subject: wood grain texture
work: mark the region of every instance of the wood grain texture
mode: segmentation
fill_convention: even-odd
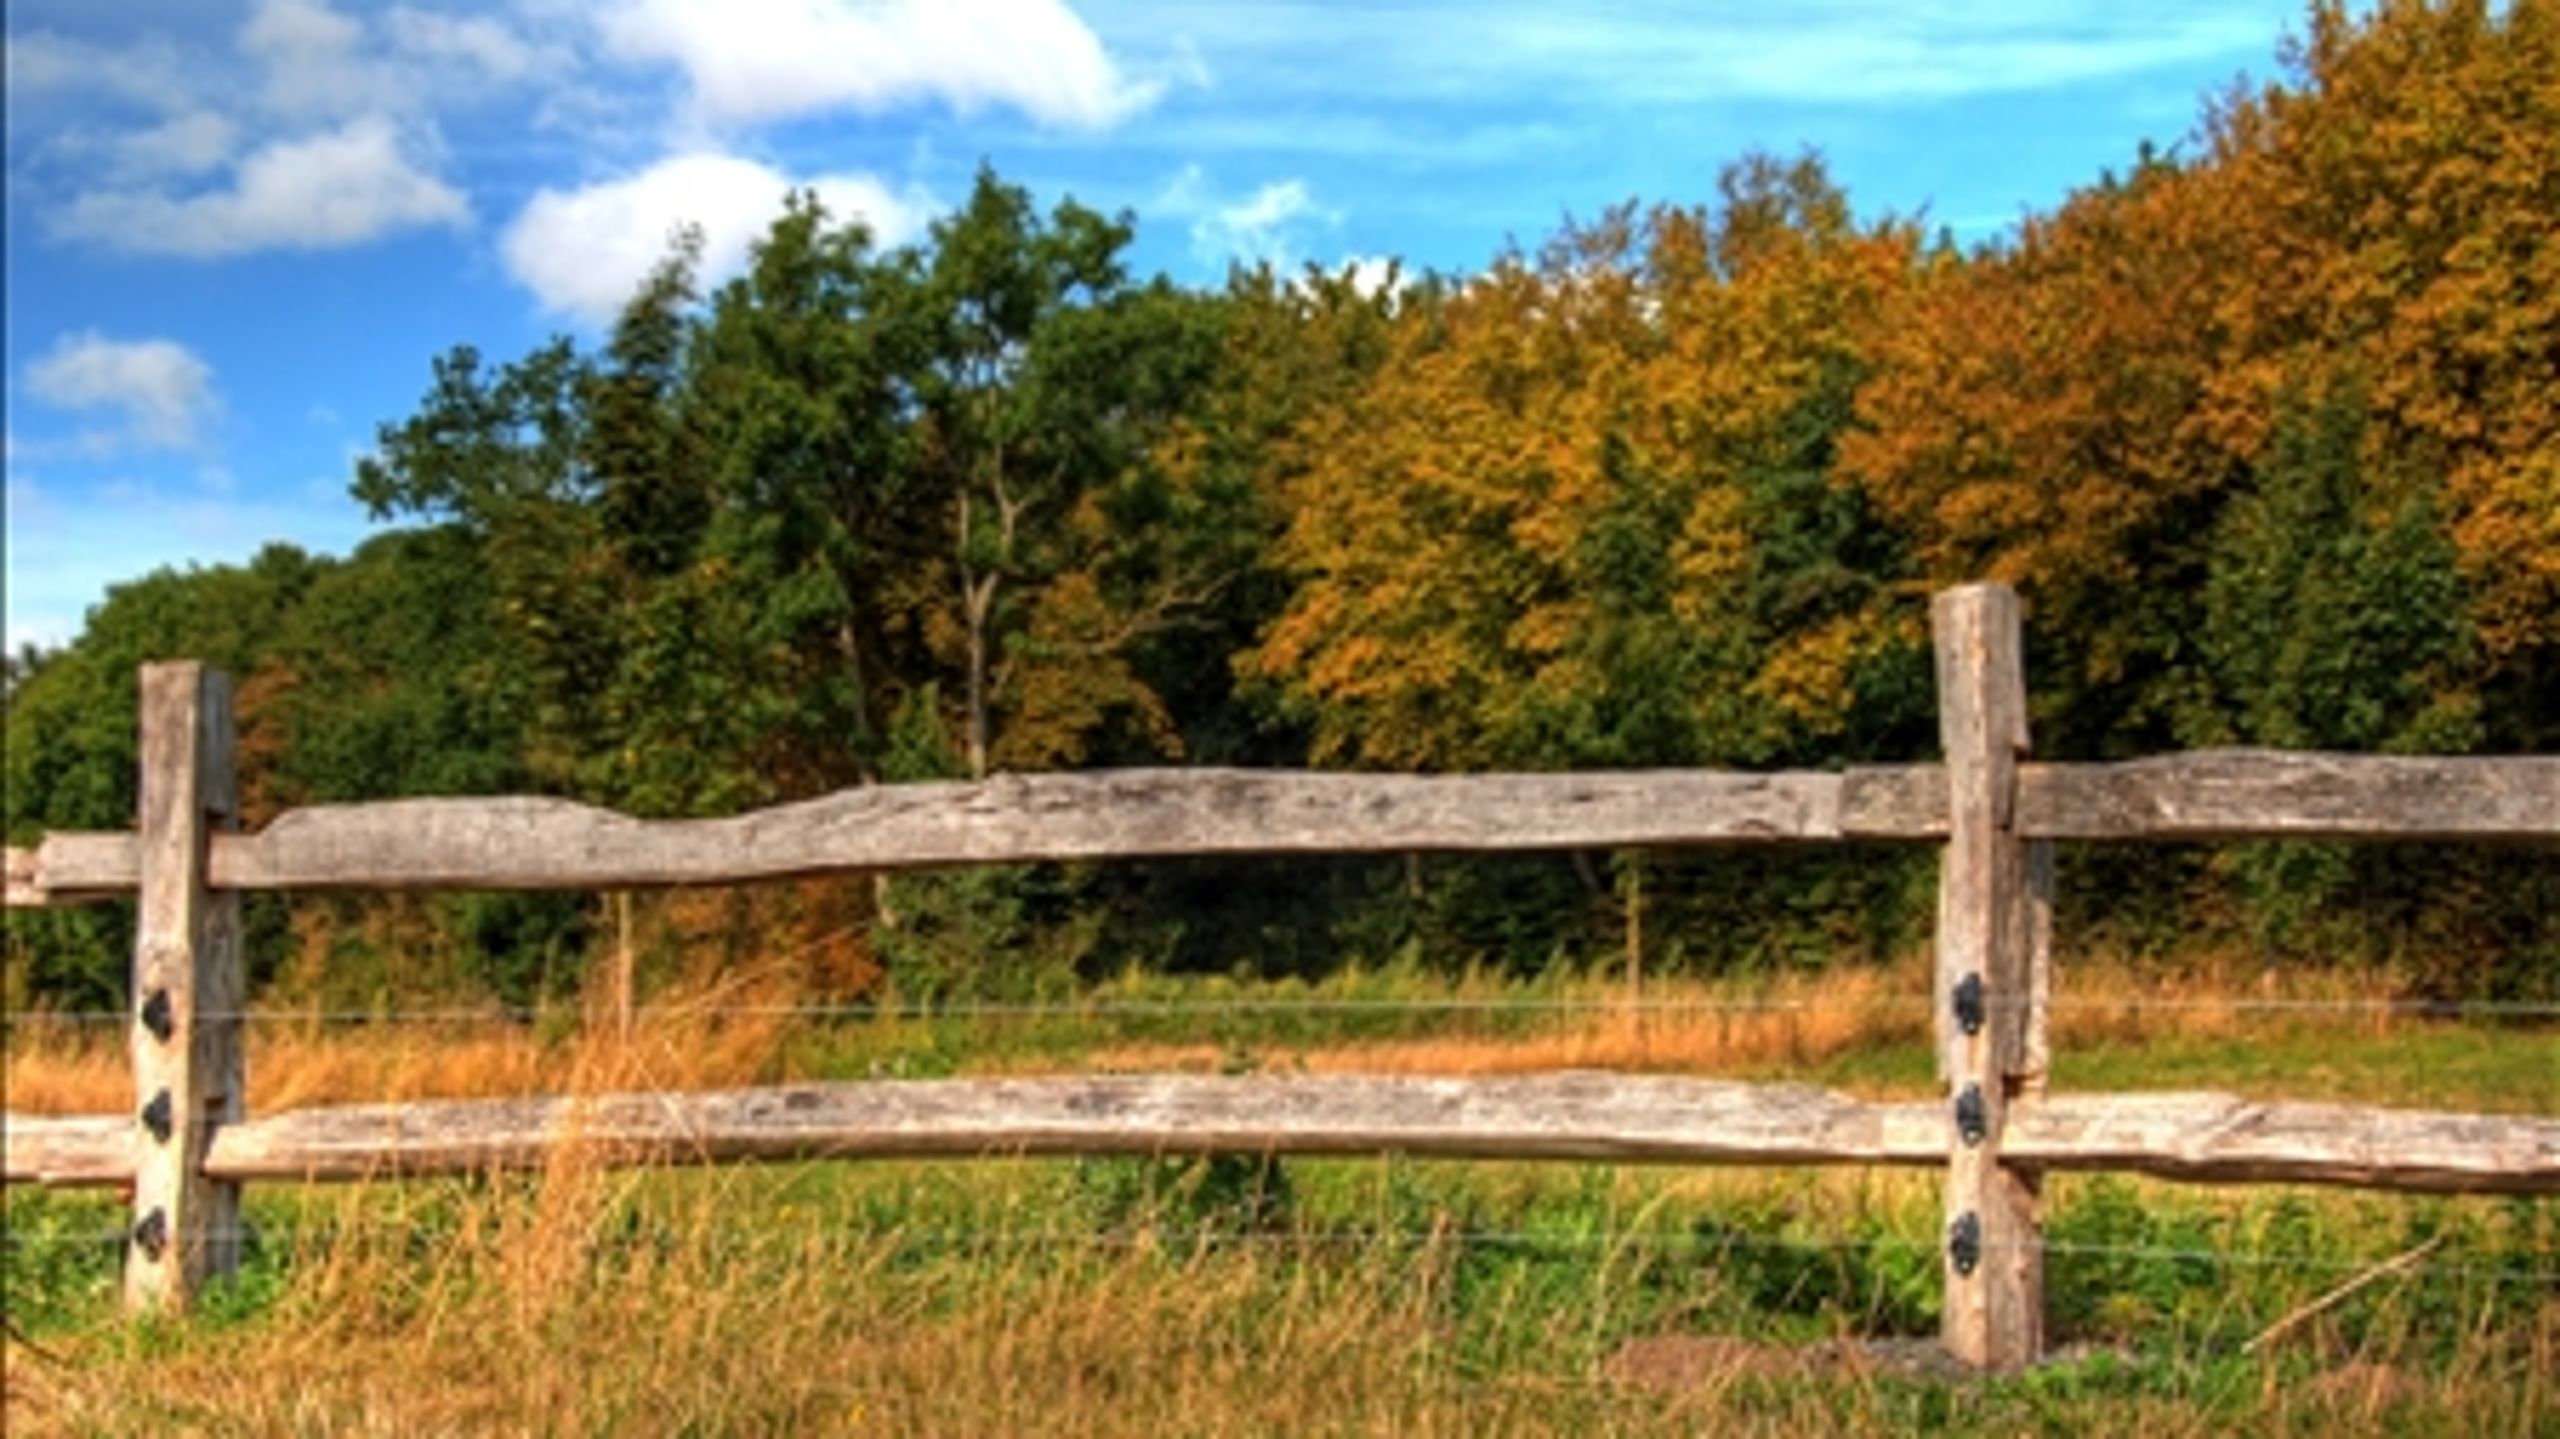
[[[329,1181],[540,1166],[563,1144],[586,1145],[604,1160],[635,1165],[795,1159],[1183,1153],[1370,1154],[1711,1164],[1876,1164],[1929,1167],[1946,1162],[1944,1107],[1934,1102],[1865,1102],[1809,1087],[1580,1072],[1477,1079],[1350,1076],[1096,1076],[816,1084],[694,1094],[658,1093],[311,1109],[226,1125],[213,1136],[205,1168],[217,1178]],[[2136,1172],[2195,1183],[2299,1182],[2414,1192],[2560,1194],[2560,1117],[2473,1114],[2252,1100],[2218,1093],[2129,1093],[2023,1099],[2008,1111],[2004,1156],[2022,1169]],[[4,1118],[6,1182],[105,1186],[131,1177],[134,1135],[123,1117]]]
[[[2021,963],[2027,989],[2013,1066],[2006,1077],[2012,1098],[2035,1099],[2046,1094],[2051,1071],[2050,1017],[2054,987],[2053,923],[2057,878],[2055,847],[2051,841],[2035,840],[2024,845],[2023,901],[2015,918],[2024,926],[2014,941],[2022,947]]]
[[[237,824],[229,679],[194,662],[145,665],[141,671],[139,884],[129,1040],[135,1082],[133,1219],[123,1276],[124,1306],[135,1312],[173,1312],[185,1308],[206,1279],[237,1267],[239,1186],[207,1177],[201,1165],[214,1128],[238,1121],[245,1112],[240,1014],[246,997],[238,894],[209,888],[205,867],[212,830]]]
[[[2005,1151],[2010,1160],[2036,1169],[2134,1172],[2170,1179],[2217,1183],[2303,1183],[2441,1193],[2560,1194],[2560,1115],[2497,1115],[2248,1099],[2220,1093],[2139,1092],[2060,1097],[2013,1106]]]
[[[2043,1043],[2031,944],[2039,930],[2026,842],[2016,832],[2017,765],[2028,748],[2020,605],[2014,590],[2002,585],[1971,585],[1939,593],[1932,608],[1938,704],[1949,791],[1949,831],[1941,866],[1935,957],[1935,1024],[1944,1097],[1942,1141],[1946,1148],[1943,1341],[1957,1361],[1979,1368],[2014,1370],[2035,1362],[2043,1351],[2043,1292],[2038,1185],[2034,1174],[2003,1162],[2006,1115]],[[1964,987],[1978,988],[1981,1023],[1960,1023],[1953,997]],[[1965,1103],[1978,1105],[1978,1130],[1965,1130],[1958,1118]],[[1970,1256],[1954,1239],[1969,1231]]]
[[[123,1115],[41,1116],[10,1113],[0,1116],[0,1178],[10,1185],[29,1184],[53,1187],[103,1187],[127,1184],[133,1178],[135,1155],[133,1120]]]
[[[1524,850],[1842,840],[1937,841],[1948,834],[1945,772],[1932,764],[1764,775],[1680,771],[1422,777],[1213,770],[1141,770],[999,778],[982,783],[871,787],[727,819],[652,823],[565,801],[525,798],[407,800],[289,811],[261,834],[216,836],[212,866],[217,885],[242,889],[598,888],[740,881],[820,873],[1019,861],[1257,854]],[[2017,763],[2014,832],[2027,839],[2179,841],[2281,837],[2393,840],[2560,841],[2560,756],[2425,758],[2252,751],[2203,751],[2104,765]],[[82,904],[135,890],[140,854],[133,834],[64,832],[8,854],[8,906]]]
[[[212,864],[216,884],[244,889],[611,888],[762,880],[841,871],[909,869],[987,863],[1215,855],[1511,851],[1842,839],[1934,824],[1923,794],[1932,776],[1907,770],[1750,774],[1644,771],[1420,777],[1338,773],[1144,769],[994,778],[985,782],[864,787],[730,818],[650,823],[567,801],[539,799],[425,799],[292,810],[257,835],[218,846]]]
[[[2220,749],[2100,765],[2029,765],[2021,767],[2017,829],[2032,838],[2168,840],[2309,837],[2399,839],[2560,841],[2560,756],[2430,758]]]
[[[566,1140],[634,1160],[681,1161],[1004,1154],[1196,1153],[1361,1154],[1393,1151],[1434,1156],[1730,1163],[1931,1162],[1939,1141],[1926,1106],[1868,1105],[1807,1086],[1765,1086],[1594,1073],[1474,1079],[1340,1077],[1090,1077],[858,1083],[687,1095],[633,1095],[317,1111],[259,1121],[217,1146],[216,1168],[242,1177],[323,1178],[374,1172],[529,1167]]]
[[[48,902],[46,891],[42,883],[37,853],[32,849],[9,846],[0,857],[0,874],[5,874],[5,901],[8,908],[25,908],[42,907]]]
[[[872,786],[724,819],[650,822],[567,801],[520,797],[405,800],[289,810],[258,834],[217,836],[211,870],[219,886],[242,889],[594,888],[731,882],[850,870],[882,870],[1018,861],[1258,854],[1524,850],[1787,841],[1937,839],[1944,831],[1944,783],[1935,765],[1760,775],[1688,771],[1414,777],[1277,771],[1131,770],[998,778],[981,783]],[[89,902],[135,889],[140,853],[133,834],[60,832],[9,856],[10,907]]]
[[[7,908],[28,908],[92,903],[132,895],[139,884],[140,852],[138,835],[128,832],[64,832],[50,835],[33,848],[11,847],[7,853]]]

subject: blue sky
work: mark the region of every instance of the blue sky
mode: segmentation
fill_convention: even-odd
[[[345,485],[378,426],[413,409],[434,356],[461,342],[510,358],[562,330],[588,338],[682,220],[706,227],[713,268],[734,265],[789,185],[809,185],[891,241],[916,236],[985,160],[1038,195],[1139,212],[1138,266],[1213,283],[1233,258],[1467,268],[1621,199],[1701,201],[1720,164],[1751,149],[1819,149],[1864,213],[1916,213],[1980,239],[2194,126],[2201,99],[2244,74],[2263,81],[2301,10],[2295,0],[1910,0],[1314,3],[1310,0],[408,0],[10,0],[6,24],[6,623],[8,644],[64,642],[110,583],[163,565],[238,561],[272,538],[342,554],[368,531]]]

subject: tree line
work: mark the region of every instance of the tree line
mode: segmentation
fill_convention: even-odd
[[[2365,14],[2315,5],[2277,83],[2216,96],[2193,134],[1969,249],[1911,217],[1862,217],[1816,157],[1745,156],[1701,203],[1618,206],[1467,275],[1241,270],[1205,289],[1129,272],[1134,219],[1034,197],[983,169],[965,203],[902,248],[795,196],[734,279],[708,285],[685,235],[593,349],[564,338],[510,360],[456,347],[354,475],[353,495],[393,528],[340,561],[273,546],[246,565],[157,573],[115,588],[68,647],[7,661],[9,836],[131,822],[135,664],[196,655],[240,677],[243,784],[252,820],[297,803],[427,794],[539,791],[659,817],[729,812],[855,785],[1133,762],[1478,769],[1818,765],[1923,758],[1936,744],[1925,616],[1933,589],[1990,576],[2025,595],[2038,752],[2090,760],[2228,743],[2399,752],[2548,751],[2560,691],[2560,4],[2388,0]],[[1608,954],[1634,929],[1694,967],[1893,953],[1926,932],[1927,856],[1620,857],[1037,869],[674,898],[650,910],[665,951],[796,958],[811,982],[842,990],[1032,991],[1130,965],[1306,974],[1347,955],[1531,969]],[[2074,858],[2065,917],[2130,948],[2389,959],[2430,989],[2560,992],[2552,856],[2271,845]],[[575,985],[603,937],[594,901],[478,896],[261,904],[258,952],[271,988],[358,1000],[423,990],[535,997]],[[10,1000],[99,1001],[120,987],[122,918],[113,912],[10,917]]]

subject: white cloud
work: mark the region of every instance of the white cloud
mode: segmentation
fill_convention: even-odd
[[[1316,212],[1306,185],[1300,180],[1293,179],[1264,185],[1247,201],[1218,209],[1203,221],[1212,235],[1235,237],[1238,250],[1258,251],[1267,247],[1277,232]]]
[[[1294,178],[1267,183],[1241,199],[1221,200],[1198,165],[1186,167],[1156,198],[1156,212],[1174,217],[1191,217],[1190,234],[1195,255],[1206,264],[1267,262],[1279,269],[1293,269],[1304,253],[1307,231],[1340,227],[1342,214],[1318,204],[1305,181]]]
[[[65,459],[84,462],[110,459],[133,448],[132,438],[122,430],[89,426],[58,437],[32,440],[12,439],[11,451],[14,458],[48,462]]]
[[[620,0],[600,17],[607,50],[628,61],[674,64],[686,73],[697,112],[714,123],[757,123],[837,109],[871,112],[938,100],[965,114],[993,106],[1015,107],[1042,124],[1074,128],[1106,127],[1152,102],[1162,87],[1125,76],[1092,30],[1060,0]]]
[[[127,252],[213,257],[268,250],[349,247],[417,226],[466,224],[471,212],[462,192],[447,180],[438,119],[537,87],[544,103],[577,88],[564,15],[538,11],[543,0],[486,0],[469,12],[396,3],[386,10],[331,0],[252,0],[228,51],[197,44],[182,53],[163,35],[147,34],[106,43],[39,30],[9,35],[7,49],[13,120],[27,97],[73,123],[17,127],[12,136],[12,203],[34,203],[56,237],[92,241]]]
[[[171,43],[155,36],[118,49],[46,30],[8,34],[5,47],[6,81],[13,105],[50,94],[98,93],[150,110],[167,112],[193,105],[196,91],[189,68]]]
[[[139,177],[200,174],[217,168],[231,158],[239,138],[238,128],[229,118],[210,110],[194,110],[172,116],[162,123],[116,136],[110,144],[114,164],[119,173]]]
[[[1466,4],[1344,5],[1335,0],[1255,0],[1251,3],[1186,7],[1178,23],[1221,80],[1267,96],[1311,98],[1363,91],[1434,100],[1571,93],[1612,103],[1695,106],[1738,101],[1885,104],[2056,89],[2222,56],[2251,61],[2265,55],[2270,33],[2265,7],[2222,0],[2157,0],[2140,6],[2063,0],[1989,6],[1970,0],[1796,0],[1780,5],[1632,3],[1590,7],[1495,0]]]
[[[711,280],[736,272],[779,213],[790,189],[812,189],[834,217],[863,219],[881,245],[899,244],[921,232],[930,204],[919,196],[895,194],[874,177],[845,173],[797,181],[759,162],[724,154],[696,153],[670,158],[630,176],[574,190],[545,189],[536,194],[506,231],[500,246],[508,271],[548,308],[598,326],[610,322],[667,252],[677,228],[690,223],[704,232],[703,279]]]
[[[1162,187],[1149,207],[1149,213],[1177,216],[1197,214],[1210,203],[1207,175],[1201,165],[1194,163],[1186,166]]]
[[[115,340],[91,330],[61,336],[48,354],[30,363],[25,373],[29,392],[54,408],[82,412],[104,409],[122,412],[130,439],[148,446],[185,447],[197,441],[202,422],[216,407],[211,368],[185,346],[167,339]]]
[[[262,0],[239,36],[243,48],[251,53],[265,56],[327,58],[349,54],[362,42],[362,24],[337,13],[322,0]]]
[[[526,77],[544,66],[546,59],[507,26],[487,16],[458,17],[402,6],[391,9],[386,19],[395,46],[404,53],[429,60],[459,62],[503,82]]]
[[[383,88],[369,66],[357,62],[364,35],[361,23],[332,11],[323,0],[263,0],[237,36],[241,50],[266,66],[265,101],[276,110],[295,115],[335,115],[360,111],[384,102]]]
[[[303,123],[385,112],[416,118],[474,102],[502,88],[565,69],[572,58],[558,47],[533,44],[505,21],[489,13],[462,15],[401,5],[361,20],[332,8],[326,0],[261,0],[236,35],[237,49],[263,77],[254,97],[269,115]]]
[[[271,249],[325,249],[356,245],[408,227],[467,224],[471,212],[461,193],[411,164],[387,119],[367,116],[303,138],[269,143],[243,160],[231,187],[184,195],[144,189],[94,191],[77,197],[54,218],[55,233],[131,252],[213,257]]]
[[[1392,288],[1400,292],[1410,280],[1398,258],[1354,255],[1345,257],[1333,267],[1332,274],[1346,278],[1356,293],[1373,297]]]

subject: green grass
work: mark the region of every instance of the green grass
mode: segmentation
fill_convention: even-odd
[[[2401,1019],[2386,1036],[2370,1037],[2286,1018],[2251,1022],[2235,1033],[2190,1037],[2171,1034],[2135,1040],[2105,1038],[2055,1046],[2052,1087],[2073,1092],[2223,1089],[2256,1098],[2349,1102],[2527,1114],[2560,1113],[2560,1030],[2548,1025],[2475,1025]],[[1933,1086],[1933,1052],[1924,1045],[1909,1043],[1862,1049],[1796,1068],[1755,1067],[1753,1077],[1797,1079],[1864,1091],[1920,1093]]]
[[[2552,1026],[2482,1025],[2402,1021],[2388,1034],[2360,1042],[2330,1029],[2276,1023],[2237,1040],[2165,1036],[2141,1043],[2103,1042],[2061,1050],[2055,1054],[2055,1085],[2082,1090],[2224,1088],[2266,1098],[2318,1099],[2498,1112],[2560,1113],[2560,1029]]]

